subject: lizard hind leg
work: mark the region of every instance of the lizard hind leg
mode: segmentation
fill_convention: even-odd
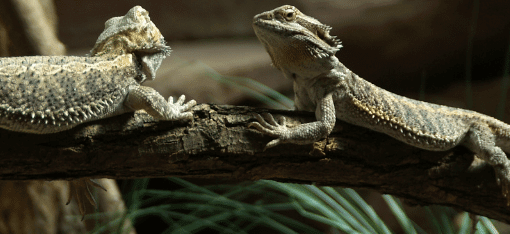
[[[476,123],[472,125],[465,138],[463,144],[465,146],[475,153],[478,157],[490,164],[494,169],[497,182],[501,187],[503,196],[507,199],[507,205],[510,206],[510,161],[503,150],[496,145],[496,137],[491,130],[488,125]]]
[[[91,186],[99,188],[105,191],[107,191],[102,185],[92,179],[88,178],[82,178],[70,181],[69,182],[69,186],[68,199],[66,205],[70,203],[74,196],[78,205],[79,211],[82,216],[82,220],[83,222],[86,212],[86,203],[84,197],[84,195],[91,205],[95,208],[97,208],[97,204],[95,200],[91,191]]]

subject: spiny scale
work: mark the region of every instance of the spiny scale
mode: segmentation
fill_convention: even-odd
[[[112,18],[106,22],[105,29],[98,39],[91,53],[91,57],[57,56],[41,56],[0,58],[0,127],[14,131],[41,134],[57,132],[69,129],[81,123],[141,109],[146,110],[157,119],[165,120],[192,119],[191,107],[197,103],[192,100],[184,104],[184,96],[176,103],[167,103],[161,95],[151,88],[139,86],[148,77],[154,80],[156,71],[165,57],[169,55],[170,51],[157,27],[151,22],[147,11],[139,6],[135,6],[124,16]],[[89,190],[86,179],[80,179],[81,182],[71,182],[69,202],[73,193],[84,188],[88,200],[95,205]],[[80,211],[84,215],[84,204],[77,195]],[[84,185],[75,189],[72,185]],[[141,50],[143,55],[134,55]],[[146,93],[138,92],[143,89]]]
[[[330,134],[337,119],[389,135],[410,145],[428,150],[443,151],[459,145],[465,146],[483,160],[493,166],[497,180],[501,185],[503,195],[510,205],[510,162],[505,152],[510,153],[510,125],[488,116],[472,111],[413,100],[384,90],[359,77],[343,65],[334,55],[341,46],[337,38],[328,36],[330,27],[317,25],[321,23],[302,13],[293,6],[286,5],[254,16],[254,28],[257,36],[264,45],[271,58],[279,58],[272,63],[294,82],[296,110],[316,111],[317,121],[312,124],[303,124],[290,128],[278,124],[270,117],[269,123],[262,118],[258,118],[259,122],[249,124],[262,132],[277,138],[267,144],[266,147],[272,147],[282,143],[311,143]],[[268,15],[280,15],[285,14],[295,14],[296,19],[280,17],[268,20]],[[309,53],[314,55],[312,59],[300,55]],[[284,47],[280,45],[301,45],[303,46]],[[288,32],[296,32],[298,38]],[[326,51],[328,56],[323,56]]]
[[[139,75],[136,65],[133,61],[132,55],[128,54],[114,58],[69,57],[68,64],[58,57],[47,57],[43,56],[31,57],[5,58],[0,59],[0,99],[3,103],[0,107],[0,113],[8,118],[4,120],[0,120],[0,124],[6,128],[14,124],[11,120],[17,119],[27,123],[25,132],[39,133],[45,127],[30,127],[28,123],[47,125],[53,125],[47,131],[60,131],[54,127],[59,126],[63,128],[69,128],[77,124],[109,115],[108,111],[109,107],[120,104],[128,91],[129,85],[137,85],[136,80],[127,78]],[[24,83],[24,89],[18,88]],[[25,85],[28,84],[38,84],[40,80],[40,85]],[[25,90],[33,90],[29,94]],[[94,111],[89,107],[94,105]],[[30,118],[37,121],[28,121]],[[89,101],[88,105],[83,105]]]

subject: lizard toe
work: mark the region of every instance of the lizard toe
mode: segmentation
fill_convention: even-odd
[[[185,104],[182,106],[182,110],[185,111],[187,111],[197,104],[195,100],[191,100],[189,101]]]
[[[268,150],[266,149],[274,147],[282,143],[281,139],[275,139],[271,141],[270,141],[265,147],[263,151]]]
[[[272,125],[265,120],[260,114],[256,114],[255,116],[259,122],[259,125],[263,126],[263,128],[273,130],[277,127],[273,125]],[[263,129],[258,129],[261,130]]]
[[[270,124],[274,126],[280,126],[280,124],[278,124],[278,123],[270,113],[265,113],[263,114],[265,119],[267,119],[267,122]]]
[[[182,105],[184,103],[185,99],[185,95],[181,95],[177,101],[176,103],[179,105]]]
[[[179,119],[188,120],[188,121],[193,119],[193,113],[189,112],[184,112],[180,115]]]
[[[83,178],[75,180],[69,181],[69,188],[68,199],[65,205],[67,205],[71,202],[72,198],[75,198],[78,205],[79,211],[82,216],[82,221],[86,213],[86,200],[88,200],[89,204],[93,206],[93,207],[97,207],[97,203],[94,198],[91,190],[91,186],[99,188],[105,191],[106,190],[102,185],[95,181],[91,179],[87,178]]]
[[[279,125],[284,126],[286,126],[286,118],[284,116],[280,116],[278,119]]]
[[[274,134],[275,133],[271,130],[273,129],[269,129],[266,127],[261,125],[261,123],[257,122],[253,122],[248,125],[249,128],[254,128],[258,130],[264,134],[270,135],[273,136]]]
[[[501,188],[502,192],[502,195],[506,198],[507,202],[507,206],[510,206],[510,169],[506,166],[503,167],[499,167],[495,168],[497,185],[498,184]]]

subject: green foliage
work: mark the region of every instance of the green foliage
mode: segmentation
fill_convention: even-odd
[[[296,231],[308,233],[319,233],[316,229],[277,212],[284,210],[292,210],[294,206],[288,200],[286,196],[276,191],[269,191],[263,182],[251,183],[245,183],[237,185],[223,185],[199,186],[178,178],[168,178],[168,180],[184,188],[171,191],[142,188],[147,185],[146,180],[139,180],[136,186],[142,189],[133,192],[131,201],[129,218],[136,220],[146,217],[157,217],[168,224],[168,229],[163,233],[193,233],[203,230],[213,230],[220,233],[247,233],[254,228],[261,226],[267,227],[281,233],[297,233]],[[254,197],[258,199],[253,202],[242,202]]]
[[[163,233],[194,233],[205,230],[221,233],[249,233],[257,228],[263,227],[279,233],[320,233],[320,231],[311,225],[315,222],[329,225],[331,233],[393,233],[399,230],[391,230],[370,205],[365,202],[355,190],[349,189],[293,184],[262,180],[257,182],[232,185],[221,185],[199,186],[178,178],[168,178],[168,180],[183,187],[172,191],[147,189],[148,179],[135,180],[134,187],[131,193],[125,196],[128,212],[119,216],[119,219],[107,225],[99,226],[93,233],[106,233],[108,227],[116,226],[119,234],[122,228],[122,223],[128,218],[135,224],[147,218],[158,218],[169,226]],[[422,208],[427,215],[428,227],[420,227],[406,214],[399,200],[389,195],[382,195],[384,200],[405,233],[426,233],[426,229],[434,233],[472,233],[473,221],[466,212],[459,213],[450,208],[435,206]],[[250,96],[273,108],[288,108],[292,106],[291,100],[262,84],[247,78],[223,76],[204,64],[207,71],[206,75],[212,79],[243,91]],[[473,9],[471,27],[468,43],[468,54],[466,58],[466,83],[468,106],[472,106],[471,75],[471,53],[477,18],[479,1],[475,0]],[[497,116],[501,119],[504,111],[507,89],[510,84],[510,43],[505,64],[501,98]],[[475,233],[498,233],[491,221],[485,217],[479,217]],[[288,212],[296,212],[309,221],[305,222],[288,217]],[[422,76],[422,92],[420,96],[423,100],[426,77],[425,71]],[[461,224],[456,224],[455,217],[459,218]]]
[[[96,229],[94,233],[106,233],[109,227],[116,226],[121,230],[122,222],[129,218],[135,223],[148,219],[159,219],[169,227],[162,233],[195,233],[201,231],[220,233],[252,233],[262,227],[273,233],[322,233],[316,227],[318,223],[327,225],[332,233],[393,233],[399,230],[391,230],[376,213],[371,205],[367,204],[354,189],[350,189],[283,183],[265,180],[231,185],[219,185],[199,186],[179,178],[168,178],[167,180],[182,187],[171,191],[147,189],[149,179],[136,180],[134,185],[136,189],[124,197],[128,206],[128,213],[108,225]],[[427,233],[425,229],[430,230],[434,233],[472,233],[472,221],[466,212],[458,213],[449,208],[436,206],[423,208],[428,215],[429,227],[420,227],[408,217],[399,201],[390,195],[382,195],[384,199],[405,233]],[[498,233],[488,218],[481,217],[477,225],[477,233]],[[296,219],[288,216],[294,213],[300,214],[303,218]],[[453,217],[460,216],[460,225],[455,225]]]

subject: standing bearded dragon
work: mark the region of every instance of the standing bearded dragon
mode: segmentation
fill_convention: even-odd
[[[159,30],[150,19],[146,10],[139,6],[134,6],[125,16],[111,18],[105,24],[105,29],[99,37],[91,53],[91,57],[53,56],[14,57],[0,58],[0,127],[13,131],[38,134],[54,133],[70,129],[80,124],[142,109],[159,120],[192,120],[192,113],[188,110],[197,103],[193,99],[184,105],[184,94],[174,104],[172,96],[167,101],[151,87],[140,86],[147,79],[154,79],[156,71],[164,58],[170,54],[170,50]],[[78,183],[71,183],[69,200],[74,192],[77,197],[80,210],[84,214],[84,205],[74,185],[85,190],[85,194],[91,203],[96,205],[90,193],[88,185],[99,186],[92,181],[80,179]]]
[[[315,111],[317,121],[287,128],[283,117],[279,123],[268,113],[266,117],[267,121],[257,114],[258,121],[248,125],[276,138],[267,144],[266,149],[282,143],[309,144],[326,137],[331,133],[337,119],[383,133],[418,148],[435,151],[445,151],[459,145],[466,147],[494,168],[498,184],[502,187],[502,195],[507,198],[507,205],[510,205],[510,162],[505,153],[510,151],[510,126],[494,118],[472,111],[428,103],[411,99],[388,92],[359,77],[342,64],[334,54],[342,47],[339,40],[329,34],[331,27],[321,23],[317,20],[302,13],[293,6],[286,5],[257,15],[253,18],[253,27],[258,38],[265,47],[275,67],[283,72],[285,77],[293,80],[294,86],[296,110]]]

